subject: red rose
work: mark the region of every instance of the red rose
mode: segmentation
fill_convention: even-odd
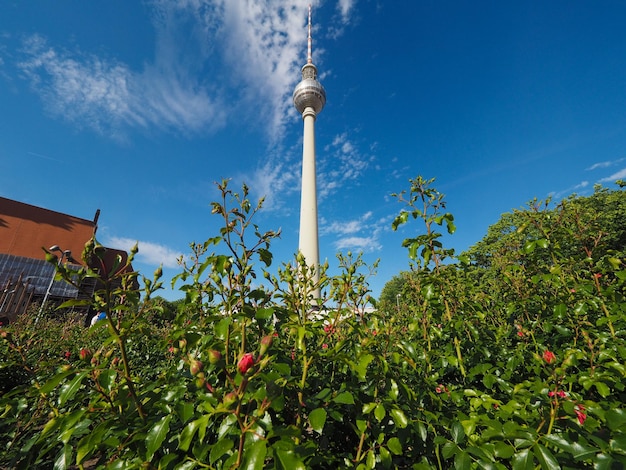
[[[549,364],[553,363],[556,359],[556,357],[554,353],[548,350],[545,350],[543,354],[543,359]]]
[[[255,361],[253,356],[252,353],[245,353],[240,359],[237,366],[239,371],[242,375],[245,375],[248,370],[253,366]]]

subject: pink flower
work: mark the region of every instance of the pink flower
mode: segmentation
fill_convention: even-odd
[[[71,353],[70,351],[66,351],[64,355],[66,359],[69,359],[71,357]]]
[[[584,406],[579,404],[580,405],[576,405],[575,410],[576,416],[580,425],[583,425],[586,419],[587,419],[587,416],[584,412],[583,414]]]
[[[554,353],[548,350],[545,350],[543,354],[543,359],[549,364],[553,363],[556,359],[556,357]]]
[[[253,356],[252,353],[245,353],[240,359],[237,366],[239,371],[242,375],[245,375],[248,370],[253,366],[255,361]]]
[[[557,396],[559,398],[564,398],[568,395],[562,390],[558,390],[560,391],[552,391],[548,392],[548,396],[551,397]]]
[[[517,332],[517,336],[519,337],[523,337],[524,335],[523,330],[522,332],[521,330]]]
[[[570,290],[571,293],[575,293],[576,291],[576,289],[572,288]]]
[[[601,273],[595,273],[594,276],[597,280],[599,278],[603,276],[602,275]]]
[[[327,349],[328,348],[328,344],[324,343],[322,346],[323,349]]]

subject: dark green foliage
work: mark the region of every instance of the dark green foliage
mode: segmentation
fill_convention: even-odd
[[[37,325],[25,318],[2,331],[0,376],[9,378],[0,395],[0,468],[96,468],[221,469],[378,468],[447,469],[622,468],[626,463],[626,345],[626,313],[623,233],[624,193],[598,188],[593,197],[569,199],[553,209],[540,203],[506,216],[490,230],[485,240],[456,260],[453,251],[442,246],[439,225],[454,232],[453,217],[444,211],[445,201],[428,180],[417,177],[399,198],[406,206],[394,222],[394,228],[413,219],[424,222],[425,232],[405,240],[412,268],[396,277],[384,290],[376,313],[366,313],[369,292],[367,280],[375,268],[365,266],[360,256],[338,255],[341,274],[330,277],[323,266],[318,286],[300,256],[271,274],[270,242],[280,234],[260,231],[252,221],[261,204],[251,205],[246,186],[240,195],[221,182],[222,200],[211,207],[224,223],[219,236],[193,245],[175,282],[186,298],[174,305],[157,296],[160,272],[136,289],[137,273],[126,271],[106,279],[92,301],[94,310],[107,312],[107,319],[86,331],[80,324],[44,318]],[[59,273],[72,282],[98,274],[87,270],[64,272]],[[86,247],[85,256],[98,256],[99,246],[95,240]],[[320,302],[311,296],[318,288],[326,295]]]

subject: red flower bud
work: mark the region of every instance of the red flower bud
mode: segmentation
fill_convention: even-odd
[[[543,359],[549,364],[553,363],[556,359],[556,357],[554,353],[548,350],[545,350],[543,354]]]
[[[92,356],[92,352],[88,349],[86,348],[82,348],[79,352],[79,356],[81,360],[86,361],[90,360]]]
[[[203,366],[202,362],[194,359],[191,359],[190,364],[190,371],[191,375],[195,376],[202,370]]]
[[[250,353],[245,353],[240,359],[237,366],[239,371],[242,375],[245,375],[248,370],[254,365],[254,356]]]

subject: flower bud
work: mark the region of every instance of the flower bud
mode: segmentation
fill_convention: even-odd
[[[240,359],[237,366],[239,372],[243,375],[245,375],[250,368],[254,365],[254,356],[250,353],[245,353]]]
[[[222,357],[221,352],[216,350],[209,350],[208,353],[208,359],[210,364],[215,365],[217,364],[221,361]]]
[[[260,355],[264,355],[267,351],[268,349],[271,345],[273,340],[273,336],[271,335],[267,335],[262,338],[260,344]]]
[[[90,350],[86,348],[82,348],[79,352],[79,356],[81,360],[86,361],[90,360],[92,356],[92,354]]]
[[[199,372],[196,376],[195,383],[196,387],[200,389],[201,388],[204,386],[205,382],[205,376],[203,372]]]
[[[237,399],[237,394],[234,392],[229,392],[224,396],[223,400],[224,406],[228,407],[234,403]]]
[[[190,369],[189,369],[192,376],[195,376],[202,370],[203,366],[202,362],[194,359],[191,359],[190,364]]]

